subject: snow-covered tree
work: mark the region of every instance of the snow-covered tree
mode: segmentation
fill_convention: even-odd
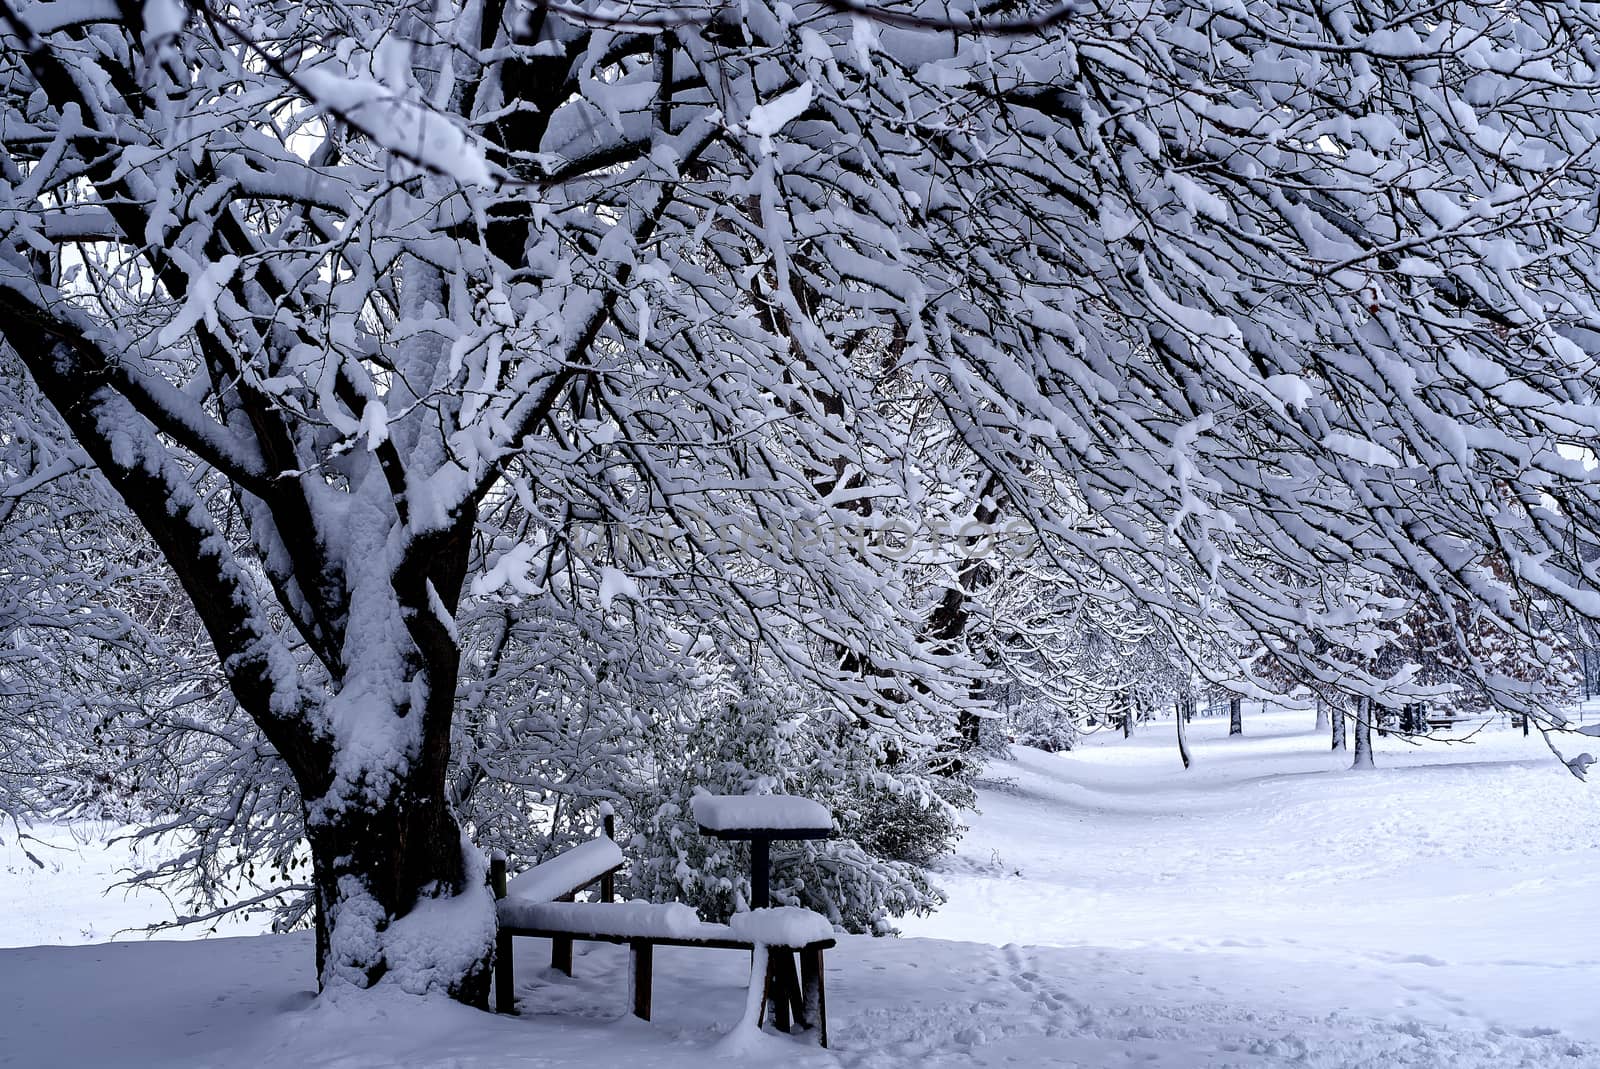
[[[160,3],[135,12],[4,11],[5,207],[20,223],[7,233],[0,284],[7,342],[173,568],[214,646],[232,695],[297,786],[312,863],[321,982],[440,990],[482,1002],[494,919],[476,851],[465,847],[449,795],[463,635],[455,616],[483,538],[483,591],[533,581],[586,591],[602,612],[661,603],[736,661],[750,645],[859,722],[924,734],[920,722],[967,699],[958,657],[926,653],[917,606],[906,606],[877,558],[806,545],[797,533],[861,497],[907,495],[856,360],[833,343],[885,321],[845,296],[832,273],[854,243],[884,234],[856,209],[817,232],[802,230],[773,200],[786,165],[772,139],[809,101],[797,31],[756,23],[768,40],[727,50],[725,21],[648,34],[541,16],[519,39],[520,13],[499,7],[218,11]],[[795,180],[893,185],[885,167],[826,154]],[[619,559],[609,544],[622,533],[674,554]],[[521,500],[525,531],[501,531],[495,506],[509,495]],[[861,121],[841,103],[828,143],[849,145]],[[793,295],[807,276],[828,307],[801,308]],[[832,46],[847,63],[853,46],[835,32]],[[849,485],[820,477],[850,465]],[[529,579],[554,556],[561,572]]]
[[[154,787],[125,745],[116,725],[150,714],[180,715],[193,701],[195,686],[215,677],[215,666],[195,654],[186,602],[171,588],[158,554],[70,440],[59,420],[13,363],[0,354],[0,816],[14,823],[50,809],[117,817],[144,810],[141,791]]]

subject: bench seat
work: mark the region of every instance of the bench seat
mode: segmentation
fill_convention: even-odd
[[[692,929],[680,924],[669,926],[631,926],[627,921],[639,915],[627,912],[627,907],[662,905],[646,903],[549,903],[544,907],[500,913],[501,931],[510,935],[543,938],[566,938],[620,944],[648,943],[653,945],[747,950],[753,950],[758,942],[740,936],[732,926],[696,920]],[[773,950],[792,951],[831,949],[837,941],[829,936],[801,942],[762,943]],[[607,917],[600,910],[621,910]]]
[[[632,1014],[640,1020],[652,1019],[653,952],[656,946],[691,947],[753,951],[759,943],[741,936],[734,926],[700,921],[691,908],[680,904],[624,903],[554,903],[522,906],[510,912],[518,924],[508,927],[508,914],[502,911],[500,933],[508,949],[511,936],[607,942],[629,946]],[[791,1018],[803,1028],[816,1027],[820,1046],[827,1047],[826,1002],[822,952],[837,945],[832,936],[804,942],[766,943],[767,959],[763,977],[751,981],[763,984],[762,1006],[771,1005],[776,1026],[788,1032]],[[514,1012],[509,986],[499,987],[500,1012]],[[795,974],[795,957],[799,957],[799,976]],[[685,911],[694,919],[690,923],[679,911]]]
[[[797,950],[813,946],[834,946],[832,927],[820,914],[798,908],[774,908],[736,914],[729,925],[703,921],[694,909],[682,903],[616,902],[533,902],[508,898],[496,902],[500,927],[512,934],[542,937],[567,937],[620,943],[647,940],[661,945],[708,946],[748,950],[759,944],[781,949]]]

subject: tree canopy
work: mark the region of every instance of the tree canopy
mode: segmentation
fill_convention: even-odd
[[[0,3],[0,336],[177,576],[235,700],[297,790],[312,857],[322,981],[485,995],[493,911],[452,800],[476,773],[450,757],[516,734],[484,696],[562,710],[587,688],[643,719],[588,755],[621,762],[657,707],[713,678],[737,722],[759,692],[793,686],[817,741],[868,756],[859,779],[934,769],[986,708],[1011,595],[972,562],[979,528],[1015,520],[1048,590],[1126,597],[1174,643],[1233,635],[1317,682],[1368,695],[1409,685],[1366,659],[1370,625],[1400,614],[1384,584],[1417,589],[1458,643],[1485,627],[1533,641],[1549,615],[1600,617],[1594,276],[1597,5],[1390,2],[1008,4],[967,16],[931,3],[554,4]],[[1481,659],[1466,666],[1495,701],[1560,726],[1555,697]],[[540,672],[500,672],[507,649]]]

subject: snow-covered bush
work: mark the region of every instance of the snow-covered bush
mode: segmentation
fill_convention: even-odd
[[[784,686],[769,679],[735,688],[726,701],[690,721],[653,731],[649,773],[629,787],[622,811],[623,827],[632,831],[628,852],[639,859],[629,874],[628,886],[641,897],[690,901],[709,916],[725,917],[748,902],[748,844],[722,841],[698,833],[689,802],[698,790],[716,794],[779,793],[814,798],[835,814],[836,837],[821,841],[779,841],[772,844],[772,897],[780,904],[807,906],[852,931],[888,932],[895,917],[926,912],[943,900],[922,867],[950,849],[961,828],[955,816],[958,805],[971,805],[970,790],[961,781],[929,772],[928,757],[864,724],[850,721],[793,685]]]

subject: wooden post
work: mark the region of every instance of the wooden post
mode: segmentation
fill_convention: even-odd
[[[495,976],[496,1008],[498,1012],[513,1015],[517,1013],[515,1002],[515,987],[511,935],[499,928],[497,923],[495,962],[494,972]],[[491,855],[490,878],[494,896],[497,901],[506,897],[508,885],[505,854],[497,850]]]
[[[573,953],[573,939],[565,937],[554,937],[552,941],[552,949],[551,968],[569,977],[573,975],[572,957]]]
[[[601,878],[600,897],[602,902],[610,903],[615,901],[615,891],[614,874],[608,873]],[[611,811],[602,811],[602,825],[604,835],[615,842],[615,817]]]
[[[818,1029],[819,1043],[825,1049],[828,1045],[823,964],[823,951],[819,946],[801,950],[801,971],[806,1021]]]
[[[756,836],[751,839],[751,857],[752,879],[751,909],[767,908],[770,904],[769,895],[770,839],[760,836]]]
[[[632,997],[632,1012],[635,1017],[648,1022],[651,1017],[651,990],[653,967],[653,944],[647,941],[630,941],[630,953]]]
[[[490,881],[496,901],[505,897],[507,893],[507,872],[505,855],[497,850],[492,853],[490,863]]]
[[[573,939],[569,937],[557,936],[551,939],[551,968],[569,977],[573,976]],[[575,900],[575,894],[570,893],[560,897],[558,901],[570,902]]]

